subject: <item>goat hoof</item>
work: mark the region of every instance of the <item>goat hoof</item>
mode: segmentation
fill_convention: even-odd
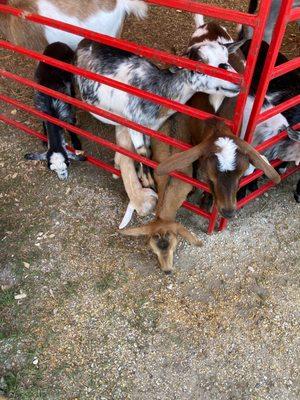
[[[154,190],[155,190],[155,183],[153,178],[149,167],[144,165],[140,163],[138,170],[138,176],[140,180],[143,187],[146,188],[150,188]]]
[[[171,275],[173,271],[171,270],[164,270],[163,273],[164,271],[165,275]]]
[[[24,155],[24,158],[27,160],[36,160],[35,154],[33,153],[28,153]]]
[[[296,192],[294,194],[294,198],[297,203],[300,203],[300,194]]]

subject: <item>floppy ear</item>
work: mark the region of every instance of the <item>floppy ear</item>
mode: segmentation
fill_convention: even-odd
[[[179,223],[177,223],[177,233],[184,238],[190,243],[200,247],[203,243],[195,236],[190,232],[182,225]]]
[[[197,145],[190,149],[182,152],[181,153],[177,153],[171,156],[158,165],[158,166],[155,170],[156,174],[160,176],[161,175],[165,175],[175,170],[179,170],[185,168],[193,163],[197,159],[202,155],[204,147],[204,143]]]
[[[289,127],[287,129],[287,133],[289,138],[294,141],[300,142],[300,131],[295,130]]]
[[[245,37],[244,39],[237,41],[229,43],[223,44],[227,47],[229,55],[230,54],[235,53],[247,40]]]
[[[237,137],[234,138],[239,148],[243,153],[248,155],[251,161],[251,162],[255,167],[264,171],[265,175],[275,183],[278,184],[281,180],[280,176],[276,171],[270,164],[267,159],[258,152],[249,144],[243,140]]]
[[[120,230],[120,233],[124,235],[133,236],[140,236],[151,235],[153,231],[153,224],[150,224],[139,227],[131,228],[129,228]]]

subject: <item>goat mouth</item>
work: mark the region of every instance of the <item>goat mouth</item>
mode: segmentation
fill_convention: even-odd
[[[240,91],[239,89],[230,89],[222,87],[220,88],[225,92],[233,94],[238,95]]]

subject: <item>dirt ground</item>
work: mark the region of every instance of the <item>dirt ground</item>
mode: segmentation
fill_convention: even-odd
[[[298,177],[293,176],[239,212],[225,232],[208,236],[204,232],[207,222],[184,210],[179,212],[179,220],[203,240],[204,246],[197,249],[181,241],[175,258],[176,272],[170,276],[163,275],[144,239],[124,238],[116,230],[128,203],[121,182],[113,180],[109,174],[86,163],[71,164],[69,181],[61,182],[40,163],[28,163],[23,158],[25,153],[43,148],[39,141],[0,123],[1,144],[0,155],[0,210],[1,226],[0,249],[0,394],[16,400],[265,400],[296,400],[300,397],[299,376],[299,205],[294,202],[292,191]],[[191,15],[153,7],[149,20],[142,22],[128,21],[124,34],[127,38],[168,50],[174,45],[178,51],[183,48],[193,28]],[[26,76],[32,76],[33,63],[0,50],[0,66]],[[32,91],[0,78],[1,91],[28,103],[32,103]],[[80,126],[108,138],[113,137],[113,130],[106,128],[84,113],[79,113]],[[0,103],[0,111],[40,130],[40,122]],[[108,162],[113,161],[113,154],[94,144],[82,141],[88,152]],[[295,55],[298,48],[296,26],[289,29],[285,44],[285,53]],[[227,7],[244,6],[246,2],[226,1]],[[146,220],[135,218],[134,225]],[[209,2],[224,5],[224,1]]]

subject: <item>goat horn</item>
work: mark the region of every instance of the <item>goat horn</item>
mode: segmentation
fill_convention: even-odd
[[[183,169],[192,164],[196,160],[200,157],[203,152],[205,145],[202,143],[195,146],[188,150],[174,154],[159,164],[155,171],[157,175],[165,175],[175,170]]]
[[[187,240],[192,244],[198,246],[202,246],[203,243],[194,235],[190,232],[182,225],[178,223],[177,224],[177,233],[181,236]]]
[[[253,165],[257,168],[263,170],[263,171],[267,177],[273,181],[274,183],[278,184],[281,180],[280,176],[276,171],[270,164],[267,159],[263,156],[248,143],[245,141],[237,137],[233,138],[236,142],[241,151],[248,155]]]
[[[126,210],[125,214],[119,226],[119,229],[123,229],[124,228],[128,225],[132,218],[133,214],[133,213],[135,210],[134,206],[133,208],[131,204],[132,203],[129,203]]]

